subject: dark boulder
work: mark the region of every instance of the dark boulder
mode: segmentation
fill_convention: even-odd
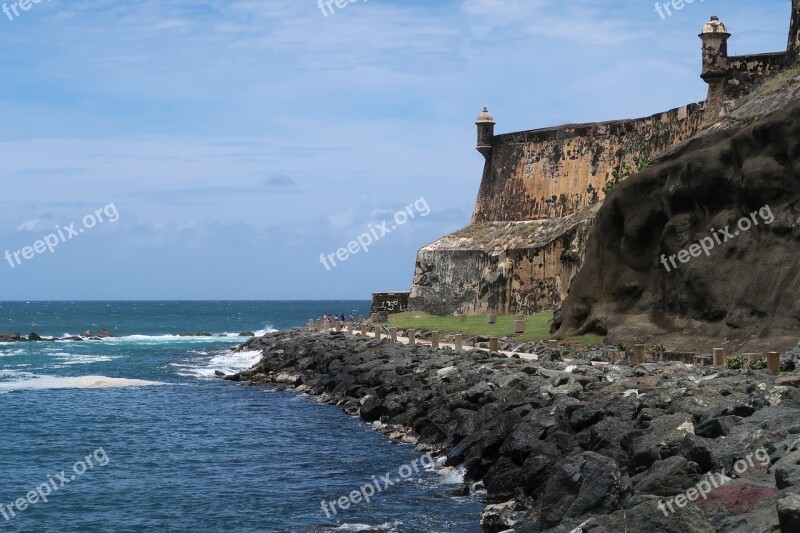
[[[0,342],[7,343],[15,342],[19,342],[23,339],[19,333],[4,333],[0,335]]]
[[[541,519],[542,531],[556,526],[566,519],[579,518],[588,515],[599,515],[610,514],[620,508],[629,489],[623,479],[622,473],[614,460],[592,452],[585,452],[569,457],[554,465],[542,496],[541,505]]]
[[[800,495],[794,494],[789,494],[777,503],[777,510],[781,531],[781,533],[795,533],[800,531]]]
[[[673,456],[664,460],[655,462],[650,469],[630,479],[636,492],[661,496],[671,496],[679,493],[697,484],[701,476],[701,469],[697,464],[689,461],[685,458],[680,456]]]

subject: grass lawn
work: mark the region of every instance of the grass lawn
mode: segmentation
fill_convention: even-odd
[[[487,324],[486,315],[470,315],[465,322],[461,322],[457,316],[436,316],[418,312],[407,312],[388,316],[391,326],[401,328],[414,328],[418,330],[432,330],[451,333],[462,333],[474,336],[481,335],[502,337],[513,333],[514,315],[497,316],[497,324]],[[547,311],[534,315],[526,317],[526,332],[517,338],[522,342],[550,339],[549,328],[553,315],[553,311]],[[578,337],[571,337],[570,340],[580,343],[586,346],[603,344],[603,337],[596,335],[587,335]]]

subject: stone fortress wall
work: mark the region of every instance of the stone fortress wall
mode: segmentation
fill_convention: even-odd
[[[702,103],[692,104],[644,118],[565,126],[498,135],[494,135],[494,119],[485,108],[478,119],[478,150],[487,158],[470,226],[419,249],[408,309],[444,315],[460,312],[484,313],[490,310],[502,313],[531,313],[558,306],[567,294],[571,280],[582,265],[585,239],[593,222],[593,214],[604,196],[602,188],[614,171],[640,153],[643,140],[651,146],[651,155],[657,156],[689,139],[706,126],[713,124],[742,98],[752,93],[767,77],[797,66],[800,55],[800,0],[793,0],[789,38],[786,52],[727,57],[727,41],[731,34],[715,16],[702,28],[702,78],[709,85],[708,98]]]
[[[692,104],[644,118],[591,124],[570,125],[494,136],[491,153],[486,163],[472,222],[510,221],[565,217],[600,200],[603,195],[602,188],[624,161],[632,164],[632,157],[640,154],[642,142],[648,142],[653,153],[662,153],[694,135],[702,126],[704,105]]]

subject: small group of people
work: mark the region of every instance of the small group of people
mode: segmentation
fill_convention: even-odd
[[[325,325],[329,324],[335,325],[336,323],[340,323],[344,324],[346,320],[345,314],[343,313],[339,316],[325,313],[322,318]],[[349,319],[351,323],[355,322],[352,312]]]

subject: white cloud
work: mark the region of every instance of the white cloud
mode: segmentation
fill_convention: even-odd
[[[24,222],[18,225],[16,229],[19,232],[32,232],[38,229],[41,223],[41,219],[35,218],[37,219],[31,219]]]

